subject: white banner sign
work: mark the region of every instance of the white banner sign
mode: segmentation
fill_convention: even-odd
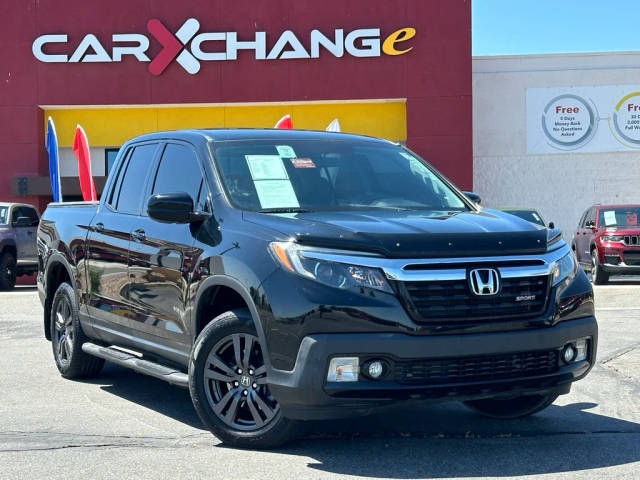
[[[640,85],[618,85],[613,86],[534,88],[527,89],[526,98],[527,153],[532,154],[554,153],[576,151],[593,152],[640,150]]]

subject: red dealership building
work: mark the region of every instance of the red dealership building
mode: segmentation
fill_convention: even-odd
[[[470,0],[328,0],[321,2],[306,0],[198,0],[166,1],[6,0],[0,3],[0,201],[18,201],[36,204],[42,211],[51,197],[44,140],[46,120],[50,116],[55,122],[60,147],[62,190],[66,200],[78,198],[77,165],[71,149],[76,124],[82,124],[91,144],[92,170],[100,191],[119,146],[131,136],[160,129],[215,127],[271,127],[283,114],[290,114],[295,128],[323,129],[336,117],[344,131],[367,134],[405,142],[465,190],[473,187]]]

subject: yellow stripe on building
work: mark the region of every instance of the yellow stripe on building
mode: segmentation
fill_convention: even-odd
[[[406,141],[406,103],[403,99],[363,101],[257,104],[194,106],[156,106],[44,107],[45,130],[47,117],[51,116],[55,123],[59,146],[72,147],[76,124],[82,125],[88,137],[91,146],[118,146],[134,136],[155,131],[188,128],[271,128],[284,114],[290,114],[295,128],[304,129],[323,130],[334,118],[338,118],[344,132],[362,134],[398,141]]]

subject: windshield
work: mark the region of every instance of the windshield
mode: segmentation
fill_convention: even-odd
[[[235,207],[247,210],[267,212],[288,212],[385,208],[430,210],[436,212],[465,211],[469,209],[461,198],[448,187],[431,169],[407,150],[393,144],[385,145],[375,142],[352,140],[301,140],[276,142],[260,141],[229,141],[215,144],[214,156],[226,191]]]
[[[598,225],[608,227],[638,227],[638,221],[640,218],[640,206],[633,206],[635,207],[613,208],[609,209],[605,208],[600,210],[599,214]]]
[[[7,223],[8,207],[4,206],[0,206],[0,224],[5,224]]]

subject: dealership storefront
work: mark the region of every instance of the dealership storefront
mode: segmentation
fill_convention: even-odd
[[[247,127],[270,127],[285,114],[290,114],[295,128],[323,129],[336,117],[343,131],[374,135],[405,143],[434,164],[462,188],[472,188],[470,3],[464,0],[312,2],[186,1],[173,3],[159,2],[42,0],[22,2],[2,2],[0,40],[2,79],[0,90],[0,200],[34,203],[42,210],[51,199],[44,134],[47,116],[55,121],[60,147],[62,189],[66,199],[78,198],[77,164],[71,149],[76,124],[82,125],[91,144],[92,169],[99,192],[120,145],[128,138],[149,131],[184,128]]]

